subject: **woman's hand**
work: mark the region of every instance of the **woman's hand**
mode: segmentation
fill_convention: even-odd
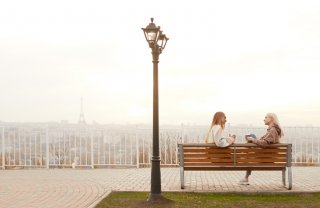
[[[235,135],[231,136],[230,135],[227,139],[227,141],[229,144],[233,144],[235,141]]]
[[[252,143],[254,139],[253,137],[246,137],[246,139],[248,143]]]
[[[236,138],[236,135],[234,134],[229,134],[229,138],[230,137]]]

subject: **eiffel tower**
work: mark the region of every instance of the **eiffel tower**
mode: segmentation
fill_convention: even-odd
[[[83,99],[81,96],[81,110],[79,119],[78,124],[86,125],[86,123],[83,111]]]

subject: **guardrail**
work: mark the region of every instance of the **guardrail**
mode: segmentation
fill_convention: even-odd
[[[31,167],[46,168],[57,167],[61,168],[66,167],[77,167],[90,168],[114,166],[127,166],[138,167],[149,166],[152,153],[152,129],[130,128],[98,128],[88,127],[84,128],[74,127],[70,128],[32,127],[6,127],[0,128],[1,147],[0,162],[1,169],[12,168],[24,168]],[[284,127],[285,136],[281,141],[293,144],[293,163],[297,165],[320,165],[320,127]],[[161,165],[166,166],[174,166],[178,165],[178,158],[177,143],[201,143],[207,131],[205,127],[182,126],[173,128],[160,129],[160,149]],[[228,125],[225,131],[237,134],[237,143],[245,143],[244,135],[250,133],[254,133],[261,137],[267,129],[252,127],[235,127]]]

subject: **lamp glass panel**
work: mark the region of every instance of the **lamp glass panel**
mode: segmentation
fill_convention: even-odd
[[[149,31],[151,32],[147,32],[147,40],[150,42],[154,42],[156,38],[156,35],[157,33],[153,31]]]
[[[161,35],[158,40],[157,42],[158,46],[160,46],[162,49],[164,40],[162,36],[163,35]]]

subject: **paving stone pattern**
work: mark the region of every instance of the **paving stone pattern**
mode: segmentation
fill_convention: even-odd
[[[21,207],[28,208],[69,208],[94,207],[98,202],[112,191],[150,191],[150,168],[145,168],[135,169],[130,169],[40,169],[18,170],[0,170],[0,208],[17,208]],[[162,190],[167,191],[190,192],[305,192],[320,191],[320,167],[293,167],[293,190],[289,191],[282,186],[281,171],[257,171],[252,173],[249,186],[239,185],[239,180],[244,176],[244,172],[234,171],[185,171],[186,187],[183,191],[180,188],[180,175],[178,168],[162,168]]]

